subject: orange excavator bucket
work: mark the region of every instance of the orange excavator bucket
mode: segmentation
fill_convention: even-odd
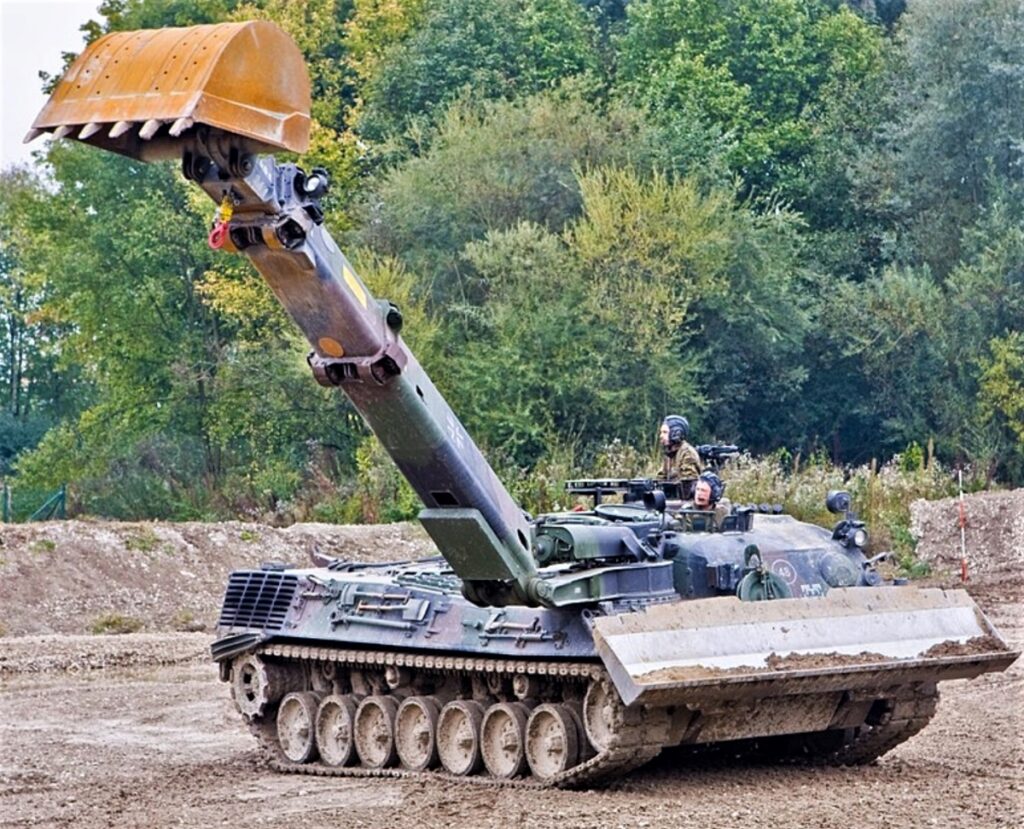
[[[274,24],[266,21],[242,22],[110,33],[90,44],[66,72],[25,138],[26,143],[44,132],[74,138],[102,148],[144,160],[177,155],[179,144],[202,125],[230,136],[242,136],[253,150],[282,149],[302,153],[308,148],[310,121],[310,85],[303,57],[291,37]]]

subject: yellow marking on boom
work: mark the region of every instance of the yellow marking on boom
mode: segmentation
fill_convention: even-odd
[[[345,281],[353,293],[361,303],[364,308],[367,308],[367,296],[365,291],[359,282],[354,273],[346,263],[343,267],[343,274]]]

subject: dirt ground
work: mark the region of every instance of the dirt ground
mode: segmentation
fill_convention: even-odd
[[[308,527],[277,530],[245,524],[175,525],[66,523],[0,528],[0,747],[0,825],[16,827],[210,827],[214,826],[479,827],[772,827],[778,829],[802,827],[1015,827],[1024,825],[1024,667],[1020,660],[1005,673],[944,684],[937,717],[919,734],[869,767],[825,769],[661,760],[604,789],[583,792],[512,789],[422,781],[320,779],[276,774],[264,767],[207,655],[220,587],[228,570],[274,557],[299,562],[313,550],[363,559],[413,558],[430,553],[430,545],[417,527]],[[1014,543],[987,547],[986,566],[973,572],[968,588],[1013,648],[1024,648],[1024,574],[1020,548]],[[114,612],[141,622],[142,632],[115,637],[87,634],[97,619]],[[933,582],[954,585],[956,568],[937,559]],[[933,533],[945,527],[944,507]]]

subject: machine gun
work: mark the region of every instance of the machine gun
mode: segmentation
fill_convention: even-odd
[[[739,456],[740,450],[738,446],[731,444],[705,444],[696,447],[699,456],[703,465],[713,471],[719,471],[725,463],[734,458]]]
[[[642,502],[645,495],[660,489],[669,502],[687,500],[692,496],[693,480],[689,479],[671,481],[657,478],[589,478],[569,480],[565,483],[566,494],[593,497],[595,506],[602,504],[608,495],[621,495],[624,503]],[[713,471],[719,471],[724,464],[740,454],[739,448],[732,444],[706,444],[696,447],[703,465]]]

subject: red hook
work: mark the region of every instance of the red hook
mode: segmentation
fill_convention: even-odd
[[[208,236],[208,243],[210,248],[216,250],[222,247],[227,237],[228,227],[228,223],[218,221],[213,226]]]

